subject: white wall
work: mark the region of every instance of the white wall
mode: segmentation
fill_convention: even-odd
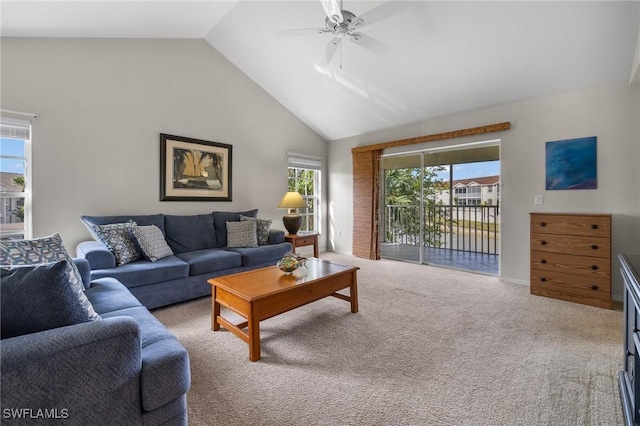
[[[87,39],[54,39],[2,38],[1,43],[1,100],[3,109],[38,113],[41,117],[33,121],[33,237],[42,236],[56,232],[60,233],[69,251],[74,254],[77,243],[91,237],[78,218],[83,214],[95,215],[163,213],[170,214],[197,214],[220,210],[227,211],[260,208],[260,217],[274,219],[273,227],[284,229],[281,220],[284,210],[277,210],[276,206],[287,189],[287,151],[326,158],[327,143],[283,107],[203,40]],[[232,202],[159,202],[160,132],[233,145]]]
[[[529,212],[561,212],[613,213],[613,262],[612,266],[614,298],[620,299],[622,292],[622,281],[619,275],[618,253],[640,253],[640,162],[640,84],[630,85],[624,84],[616,85],[572,92],[418,123],[398,128],[329,142],[329,200],[331,213],[329,219],[329,242],[336,251],[350,253],[352,244],[352,208],[351,147],[509,121],[511,130],[473,138],[465,138],[428,144],[435,147],[496,138],[501,138],[501,254],[501,277],[505,280],[529,284]],[[598,190],[545,191],[545,141],[597,136],[598,150]],[[534,195],[544,195],[544,205],[534,205]]]

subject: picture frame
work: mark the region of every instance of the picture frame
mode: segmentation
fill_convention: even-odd
[[[545,150],[546,152],[546,175],[545,190],[554,190],[597,189],[597,136],[546,142]]]
[[[160,201],[232,201],[232,145],[160,133]]]

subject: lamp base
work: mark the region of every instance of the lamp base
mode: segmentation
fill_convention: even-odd
[[[283,222],[284,226],[290,235],[296,235],[301,226],[302,222],[302,217],[297,214],[292,214],[290,213],[283,216]]]

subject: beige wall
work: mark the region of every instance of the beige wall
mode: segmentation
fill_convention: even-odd
[[[33,122],[33,237],[59,232],[72,254],[78,242],[91,238],[78,217],[83,214],[97,215],[162,213],[173,214],[196,214],[219,210],[260,209],[260,216],[274,220],[274,226],[284,230],[281,219],[285,211],[275,208],[287,189],[287,151],[326,158],[327,143],[202,40],[86,39],[1,39],[1,104],[4,109],[39,113],[40,117]],[[233,145],[233,202],[159,202],[160,132]]]
[[[529,213],[534,211],[547,212],[613,213],[613,256],[614,297],[620,299],[622,292],[622,281],[619,275],[618,253],[640,253],[640,169],[638,161],[640,154],[640,85],[622,84],[589,89],[422,122],[398,128],[330,142],[329,151],[329,193],[330,212],[328,233],[330,244],[336,251],[350,253],[352,241],[351,147],[485,125],[507,121],[511,122],[511,130],[478,137],[432,143],[427,146],[445,146],[497,138],[501,139],[501,276],[504,280],[526,284],[529,282]],[[545,191],[545,141],[598,136],[598,190]],[[544,205],[534,205],[534,195],[543,195]]]

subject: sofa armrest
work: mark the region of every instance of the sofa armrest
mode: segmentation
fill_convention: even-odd
[[[277,244],[281,243],[285,241],[284,237],[286,233],[282,230],[276,229],[270,229],[269,232],[268,244]]]
[[[1,392],[1,403],[3,415],[3,424],[19,424],[21,420],[17,418],[25,408],[31,409],[31,416],[38,410],[54,410],[57,415],[72,424],[101,424],[108,418],[112,424],[129,424],[141,415],[140,396],[141,346],[138,325],[133,318],[123,316],[99,320],[1,340],[0,354],[2,359]],[[5,413],[16,413],[7,418]]]
[[[86,241],[79,244],[76,249],[76,254],[78,257],[86,259],[89,263],[91,270],[112,268],[116,267],[116,259],[112,252],[102,243],[95,241]]]
[[[91,271],[89,263],[86,259],[82,258],[74,258],[72,259],[79,271],[85,288],[86,289],[90,287],[90,273]]]

